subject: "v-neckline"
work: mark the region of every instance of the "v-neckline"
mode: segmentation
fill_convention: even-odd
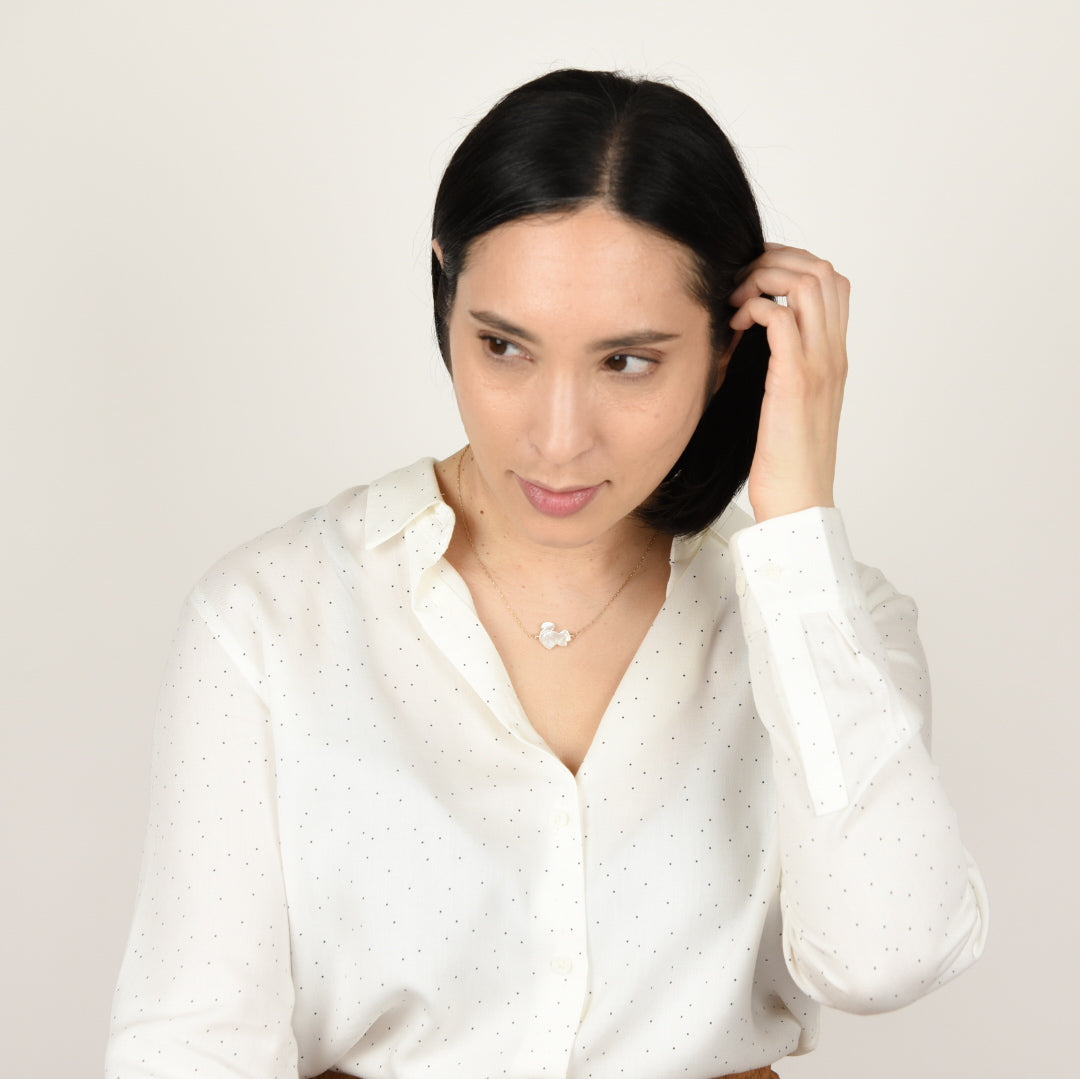
[[[657,627],[669,611],[673,592],[689,563],[697,553],[701,544],[695,544],[684,560],[669,556],[669,570],[664,599],[649,624],[602,711],[593,734],[576,770],[570,768],[541,735],[526,711],[503,657],[486,627],[480,619],[472,593],[465,579],[444,554],[431,569],[440,572],[444,583],[467,610],[476,631],[482,634],[485,648],[488,652],[485,662],[493,667],[497,660],[498,686],[491,685],[494,701],[513,702],[514,723],[507,722],[509,717],[501,716],[491,699],[488,704],[504,724],[522,734],[522,727],[528,736],[525,740],[541,748],[576,781],[586,772],[597,748],[607,740],[606,733],[612,722],[610,717],[620,704],[632,679],[637,676],[643,654],[658,631]],[[680,536],[672,540],[672,552],[677,544],[686,543]],[[455,665],[459,665],[459,658],[447,652]],[[469,666],[467,658],[460,656],[461,666]]]

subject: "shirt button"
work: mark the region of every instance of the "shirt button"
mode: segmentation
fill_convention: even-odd
[[[552,970],[556,973],[564,976],[569,975],[573,967],[573,963],[571,958],[565,955],[553,958],[550,965]]]
[[[567,827],[570,822],[570,816],[566,811],[555,812],[552,818],[552,823],[555,828],[561,829]]]

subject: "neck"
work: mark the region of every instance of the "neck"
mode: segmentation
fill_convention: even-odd
[[[578,630],[614,616],[609,607],[632,608],[643,603],[658,610],[663,600],[670,568],[666,561],[670,546],[666,539],[629,517],[588,543],[559,547],[523,536],[498,510],[496,499],[486,498],[486,488],[468,447],[463,452],[437,464],[436,471],[444,497],[459,519],[446,556],[473,589],[499,596],[495,610],[503,606],[528,635],[537,632],[542,621],[557,620],[560,629]]]
[[[662,547],[654,530],[632,517],[625,517],[615,525],[584,544],[558,545],[539,542],[515,529],[488,493],[468,446],[451,460],[455,475],[453,508],[480,556],[489,567],[512,566],[527,570],[529,576],[558,577],[585,583],[589,581],[603,582],[625,575],[638,561],[647,547]]]

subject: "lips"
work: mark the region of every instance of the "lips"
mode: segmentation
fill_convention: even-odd
[[[561,517],[569,516],[583,509],[595,496],[601,490],[602,484],[590,487],[560,490],[552,490],[517,476],[519,483],[526,498],[535,509],[548,516]]]

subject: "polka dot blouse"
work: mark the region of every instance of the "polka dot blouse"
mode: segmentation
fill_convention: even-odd
[[[428,458],[302,516],[224,558],[193,591],[185,608],[159,705],[148,834],[133,926],[116,993],[107,1069],[110,1079],[293,1079],[333,1068],[368,1079],[709,1077],[763,1065],[814,1046],[820,1003],[859,1013],[898,1008],[945,982],[980,954],[986,929],[986,900],[927,749],[928,689],[913,603],[851,557],[838,510],[817,508],[755,525],[733,507],[705,534],[673,541],[667,599],[618,688],[576,777],[531,728],[462,580],[443,557],[455,523]]]

